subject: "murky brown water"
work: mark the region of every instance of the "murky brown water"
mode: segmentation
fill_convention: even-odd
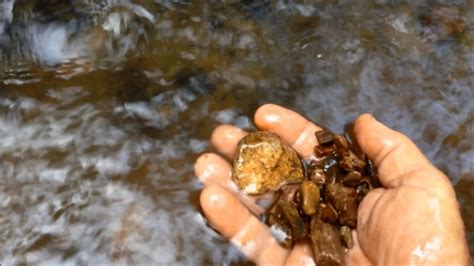
[[[274,102],[296,110],[336,131],[342,131],[344,126],[362,112],[371,112],[382,121],[411,136],[434,163],[449,175],[456,187],[467,229],[471,251],[474,255],[474,33],[474,1],[419,1],[415,4],[405,4],[400,1],[170,1],[83,0],[79,1],[0,1],[0,261],[2,265],[47,263],[82,264],[113,263],[150,263],[223,264],[245,262],[238,251],[207,227],[196,203],[201,187],[193,175],[192,163],[200,153],[211,150],[208,140],[213,128],[221,123],[231,123],[251,130],[251,115],[261,103]]]

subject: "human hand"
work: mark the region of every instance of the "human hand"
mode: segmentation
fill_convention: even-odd
[[[431,263],[469,264],[469,257],[464,228],[453,188],[447,177],[434,167],[429,162],[408,138],[384,126],[368,115],[363,115],[354,122],[354,131],[358,144],[378,168],[378,173],[383,187],[371,191],[364,199],[359,206],[357,231],[353,233],[356,245],[346,254],[346,263],[351,264],[418,264]],[[215,154],[204,154],[196,161],[195,168],[196,174],[205,187],[201,194],[201,205],[208,220],[222,235],[238,246],[249,259],[259,264],[314,264],[310,247],[304,243],[298,244],[290,251],[279,246],[267,227],[251,214],[245,206],[251,206],[252,199],[239,193],[231,180],[231,165],[223,158]],[[290,144],[303,158],[313,156],[313,149],[317,142],[314,132],[322,129],[293,112],[275,105],[264,105],[257,110],[254,121],[259,129],[273,131]],[[238,141],[248,133],[232,126],[224,125],[217,128],[212,135],[212,143],[228,160],[233,158]]]

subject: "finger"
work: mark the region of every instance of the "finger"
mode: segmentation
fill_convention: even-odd
[[[314,133],[323,129],[310,122],[300,115],[292,111],[274,104],[265,104],[257,110],[254,118],[256,126],[263,130],[268,130],[274,132],[287,142],[292,145],[295,150],[303,157],[313,156],[314,148],[318,143]]]
[[[287,259],[285,264],[288,265],[305,265],[309,266],[311,265],[315,265],[315,263],[313,259],[313,254],[311,249],[309,245],[305,243],[303,244],[296,244],[291,251]]]
[[[375,164],[378,169],[379,177],[382,184],[386,187],[394,187],[400,184],[397,180],[401,177],[406,175],[414,171],[418,171],[428,169],[431,165],[427,159],[410,139],[404,135],[385,126],[377,121],[370,114],[364,114],[354,121],[354,132],[359,145],[362,149]]]
[[[214,130],[212,134],[211,141],[218,151],[224,155],[229,159],[233,158],[235,154],[237,145],[240,140],[248,134],[247,132],[241,129],[231,125],[221,125]]]
[[[218,155],[211,153],[207,153],[200,156],[196,161],[195,166],[194,164],[195,173],[201,183],[202,183],[206,186],[215,185],[220,185],[224,187],[229,187],[231,181],[231,177],[232,173],[231,166],[226,160]]]
[[[201,205],[206,216],[213,227],[240,249],[249,259],[258,264],[279,264],[286,259],[288,255],[288,251],[280,246],[272,236],[267,226],[262,223],[245,208],[238,199],[233,196],[230,192],[223,188],[218,186],[211,186],[204,189],[201,194],[200,199]]]

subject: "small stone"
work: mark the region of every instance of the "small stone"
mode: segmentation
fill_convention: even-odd
[[[322,186],[326,181],[326,176],[323,169],[315,169],[311,172],[310,179],[319,186]]]
[[[370,183],[366,182],[367,181],[362,181],[357,187],[356,192],[357,190],[358,196],[358,200],[356,200],[360,203],[363,199],[368,193],[371,189]]]
[[[342,226],[340,229],[340,234],[341,234],[344,246],[349,249],[353,247],[354,245],[352,237],[352,233],[350,228],[347,226]]]
[[[331,204],[327,203],[320,203],[318,213],[318,215],[323,222],[332,223],[336,222],[338,219],[338,214],[337,212]]]
[[[342,242],[340,233],[335,226],[327,223],[322,222],[316,218],[312,218],[310,225],[310,241],[313,253],[314,259],[317,265],[344,265],[343,252]]]
[[[334,148],[331,146],[316,146],[314,149],[316,155],[320,157],[326,156],[330,154],[334,151]]]
[[[344,169],[348,171],[352,170],[354,168],[359,169],[363,169],[366,165],[365,161],[353,155],[348,155],[350,156],[345,156],[339,161],[339,165]]]
[[[320,146],[324,146],[332,143],[333,141],[333,134],[327,130],[323,130],[315,132],[316,137]]]
[[[326,176],[326,184],[336,183],[342,182],[342,180],[344,176],[344,171],[339,167],[335,166],[329,167],[325,174]]]
[[[353,162],[350,156],[345,156],[339,161],[339,165],[344,169],[347,171],[348,171],[352,170],[353,166]]]
[[[363,169],[366,165],[365,161],[357,157],[356,157],[352,158],[352,159],[354,167],[356,167],[358,169]]]
[[[320,193],[319,188],[314,182],[310,181],[304,181],[301,185],[302,207],[304,213],[309,216],[315,214],[320,200]]]
[[[308,232],[305,222],[299,214],[298,210],[289,202],[281,198],[279,199],[276,207],[279,211],[286,220],[289,225],[291,229],[292,237],[293,241],[298,241],[303,239],[307,236]]]
[[[338,163],[338,159],[337,155],[333,154],[333,155],[328,156],[325,158],[323,168],[324,172],[326,172],[332,167],[336,167]]]
[[[288,202],[289,202],[293,205],[298,205],[299,201],[299,199],[297,196],[301,188],[301,185],[299,184],[291,184],[281,187],[280,191],[281,191],[279,199],[283,199]]]
[[[350,171],[343,179],[344,186],[345,185],[351,187],[356,187],[360,184],[362,176],[360,172],[356,171],[352,170],[354,171]]]
[[[336,210],[334,208],[331,204],[327,203],[320,203],[319,206],[318,212],[318,216],[321,220],[322,221],[328,223],[332,223],[336,222],[339,217]]]
[[[347,140],[344,136],[340,135],[335,135],[333,140],[336,146],[344,149],[349,149],[349,144]]]
[[[276,191],[283,185],[291,183],[299,183],[304,180],[304,176],[302,164],[295,150],[273,133],[264,131],[251,133],[242,139],[239,143],[237,149],[236,157],[233,163],[233,180],[242,192],[249,194],[261,194],[272,191]]]
[[[270,210],[270,212],[268,217],[267,224],[270,228],[270,232],[274,238],[278,241],[279,244],[285,248],[292,248],[294,243],[293,237],[290,224],[288,222],[276,206]]]
[[[327,201],[336,209],[339,214],[339,221],[342,225],[346,225],[351,228],[355,228],[357,224],[357,213],[358,205],[357,207],[358,200],[357,202],[358,195],[356,189],[347,187],[340,183],[336,183],[334,184],[330,184],[326,187],[326,191],[325,196]]]

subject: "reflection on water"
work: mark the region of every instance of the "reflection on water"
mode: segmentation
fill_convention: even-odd
[[[258,105],[271,101],[292,108],[339,132],[361,112],[369,112],[412,137],[434,163],[449,175],[456,186],[467,228],[472,254],[474,254],[474,225],[468,218],[474,216],[474,101],[474,3],[470,1],[406,4],[395,1],[317,1],[313,4],[296,1],[110,1],[100,0],[63,1],[9,1],[0,2],[0,201],[2,212],[0,219],[0,262],[5,265],[27,263],[148,263],[157,262],[195,264],[244,262],[239,252],[208,227],[200,213],[197,201],[201,187],[193,176],[192,162],[201,153],[211,149],[208,140],[213,127],[221,123],[230,123],[252,130],[251,116]]]

